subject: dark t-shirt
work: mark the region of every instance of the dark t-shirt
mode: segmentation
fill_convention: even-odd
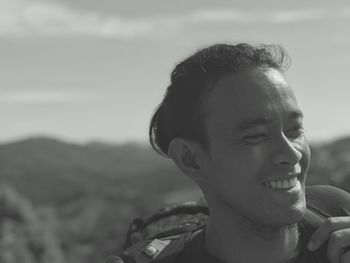
[[[227,263],[211,254],[205,249],[204,244],[204,229],[202,229],[197,231],[194,235],[186,248],[179,256],[175,262],[178,263],[188,263],[192,262],[211,263]],[[301,263],[310,263],[310,257],[312,257],[309,252],[304,249],[306,246],[304,236],[302,229],[303,229],[304,223],[301,223],[299,227],[300,231],[300,237],[298,245],[296,249],[288,259],[283,263],[292,263],[296,262]]]
[[[349,193],[334,187],[328,186],[313,186],[307,188],[306,195],[308,206],[316,210],[321,210],[323,214],[328,214],[328,216],[350,216],[350,197]],[[326,243],[314,252],[309,251],[306,247],[311,236],[315,229],[305,218],[298,225],[300,236],[299,242],[297,248],[287,261],[283,263],[330,263],[326,254],[328,244]],[[230,263],[223,261],[209,253],[204,247],[204,227],[193,234],[191,239],[173,263],[191,263],[195,262],[208,263]]]
[[[350,216],[350,194],[338,188],[330,186],[314,186],[306,188],[306,201],[308,209],[303,220],[298,223],[298,227],[300,235],[299,242],[296,250],[285,263],[330,263],[327,256],[327,242],[315,251],[311,252],[306,247],[311,236],[318,227],[323,223],[325,219],[329,217],[346,216]],[[124,257],[130,258],[131,261],[125,260],[125,262],[140,262],[175,263],[237,263],[235,262],[224,262],[211,254],[204,248],[204,228],[202,228],[180,234],[178,239],[168,245],[159,255],[152,259],[145,255],[144,250],[146,246],[150,243],[149,240],[141,241],[128,249],[123,253]],[[169,236],[163,236],[162,240],[171,239],[170,237],[179,233],[173,233]]]

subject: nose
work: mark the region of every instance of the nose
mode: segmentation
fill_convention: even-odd
[[[282,135],[279,139],[277,144],[277,141],[276,144],[276,149],[274,157],[274,163],[281,166],[293,166],[297,164],[301,159],[302,158],[302,154],[300,150],[298,148],[296,144],[291,141],[283,134]]]

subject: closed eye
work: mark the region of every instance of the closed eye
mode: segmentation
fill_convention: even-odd
[[[298,125],[299,126],[296,126],[286,131],[285,134],[288,138],[295,139],[301,136],[304,132],[304,128],[302,126]]]
[[[257,133],[259,134],[254,134],[243,136],[242,139],[246,142],[251,144],[255,144],[261,142],[267,138],[267,135],[264,133]]]

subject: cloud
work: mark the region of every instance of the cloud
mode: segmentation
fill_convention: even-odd
[[[189,20],[193,22],[199,22],[197,23],[206,22],[214,22],[212,23],[221,22],[252,22],[258,20],[260,17],[260,15],[254,12],[250,12],[239,10],[231,9],[219,9],[215,10],[200,10],[192,12],[189,16]]]
[[[312,9],[310,10],[303,10],[283,11],[279,11],[275,13],[272,14],[270,20],[274,23],[293,23],[298,22],[313,21],[321,19],[325,17],[326,17],[327,13],[326,14],[325,10],[318,9],[316,10]]]
[[[95,94],[91,94],[75,92],[66,92],[50,91],[35,90],[31,91],[21,91],[5,92],[1,94],[0,99],[0,103],[13,104],[21,104],[30,105],[47,104],[68,103],[78,103],[94,101],[98,100],[99,96]]]
[[[202,10],[194,12],[189,15],[189,21],[195,22],[224,23],[228,22],[245,23],[274,23],[272,24],[304,22],[319,20],[324,18],[327,16],[327,12],[322,9],[296,10],[282,11],[259,11],[253,10],[245,11],[247,10],[223,9],[212,10]]]
[[[0,0],[0,35],[21,36],[31,36],[82,35],[104,37],[129,38],[139,35],[148,33],[152,29],[150,24],[145,21],[131,20],[123,19],[115,16],[111,17],[103,16],[97,13],[85,13],[77,10],[71,9],[59,3],[38,1],[22,0]]]
[[[328,10],[322,9],[291,10],[285,11],[277,10],[275,11],[251,9],[244,10],[231,8],[221,9],[207,9],[191,10],[187,13],[149,16],[136,18],[127,18],[116,15],[108,15],[100,13],[89,12],[71,8],[59,2],[39,0],[0,0],[0,36],[15,36],[19,37],[32,36],[90,36],[104,38],[129,39],[142,36],[151,36],[172,33],[176,30],[186,28],[191,25],[214,24],[236,24],[245,23],[286,24],[313,21],[332,18],[349,18],[350,14],[349,9],[340,8],[336,8]]]
[[[350,18],[350,6],[344,6],[343,8],[339,9],[338,10],[338,15],[344,18]]]

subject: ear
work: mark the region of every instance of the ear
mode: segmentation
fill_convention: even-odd
[[[188,176],[195,181],[202,180],[203,178],[202,173],[203,168],[200,151],[202,150],[198,143],[181,138],[174,138],[169,145],[168,155],[172,158],[176,165]]]

